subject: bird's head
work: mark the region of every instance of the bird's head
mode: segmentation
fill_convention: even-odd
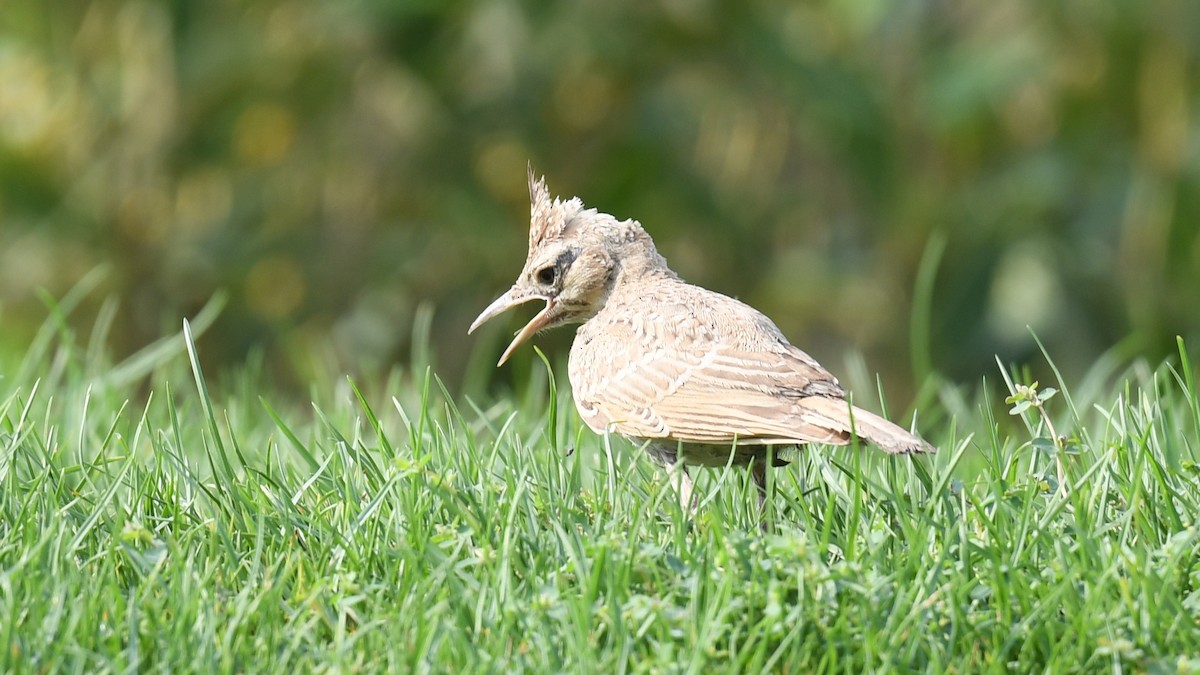
[[[543,178],[536,180],[531,166],[528,173],[531,208],[529,247],[525,265],[512,288],[490,304],[470,326],[469,333],[491,319],[518,305],[535,300],[545,300],[546,306],[518,332],[501,357],[498,365],[502,365],[516,348],[539,331],[567,324],[585,322],[600,311],[620,276],[621,269],[636,261],[638,265],[659,264],[665,270],[665,263],[655,250],[652,241],[636,221],[618,221],[611,216],[586,208],[578,198],[568,200],[552,199]]]

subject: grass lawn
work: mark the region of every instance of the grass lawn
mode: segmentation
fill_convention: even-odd
[[[759,533],[754,490],[743,471],[699,473],[705,501],[693,522],[682,513],[662,475],[625,440],[599,438],[580,425],[558,367],[558,388],[535,359],[527,387],[491,401],[449,396],[424,366],[364,386],[332,373],[313,375],[308,404],[269,390],[255,364],[206,378],[178,335],[119,365],[105,361],[102,336],[86,342],[52,322],[28,350],[0,356],[0,656],[5,671],[306,672],[310,671],[825,672],[903,671],[1200,672],[1200,399],[1184,345],[1174,363],[1157,366],[1101,362],[1080,382],[1033,382],[997,371],[996,382],[927,392],[920,425],[941,451],[930,459],[889,458],[873,450],[814,448],[773,476],[773,533]],[[879,409],[872,383],[850,377],[857,404]]]

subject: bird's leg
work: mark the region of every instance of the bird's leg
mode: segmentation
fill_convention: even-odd
[[[767,464],[770,460],[770,456],[752,459],[751,470],[751,476],[758,492],[758,501],[760,520],[760,527],[764,532],[769,529],[767,514]]]
[[[694,494],[694,481],[683,462],[678,460],[668,466],[668,476],[676,488],[681,506],[689,515],[694,515],[697,507]]]
[[[677,446],[662,443],[655,443],[647,446],[646,450],[652,459],[663,466],[666,470],[670,483],[675,487],[682,507],[690,515],[694,515],[696,510],[696,503],[694,497],[694,480],[690,475],[679,454]]]

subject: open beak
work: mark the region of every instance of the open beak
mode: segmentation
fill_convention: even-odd
[[[541,299],[546,301],[546,306],[517,333],[500,358],[497,367],[504,364],[515,349],[545,327],[549,323],[555,303],[554,299],[533,293],[514,287],[491,303],[475,320],[468,330],[468,334],[473,333],[477,328],[493,318],[518,305],[535,300]]]

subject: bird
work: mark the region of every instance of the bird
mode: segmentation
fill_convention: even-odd
[[[776,324],[762,313],[737,299],[688,283],[672,270],[638,220],[622,220],[585,206],[579,198],[551,198],[544,176],[537,178],[529,164],[530,225],[527,259],[514,285],[485,308],[468,328],[468,335],[492,319],[526,302],[543,301],[546,305],[517,332],[496,366],[502,366],[517,348],[540,331],[579,323],[567,362],[573,400],[583,422],[597,434],[615,434],[630,439],[665,469],[683,507],[695,514],[694,480],[687,467],[749,466],[764,519],[768,467],[788,464],[774,449],[792,446],[870,444],[889,454],[933,453],[936,448],[919,436],[867,410],[852,405],[839,381],[810,355],[791,344]]]

